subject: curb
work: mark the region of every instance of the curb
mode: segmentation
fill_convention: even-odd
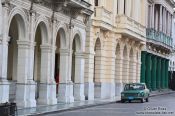
[[[80,106],[72,107],[64,109],[57,110],[55,111],[51,111],[39,113],[35,113],[27,115],[28,116],[36,116],[36,115],[40,116],[50,114],[59,113],[68,111],[72,111],[75,110],[88,108],[96,106],[106,105],[114,103],[120,103],[120,100],[115,100],[113,101],[105,102],[93,104],[89,104]],[[171,94],[175,93],[175,91],[171,91],[173,92],[162,93],[150,95],[150,97],[153,97],[161,95]]]
[[[59,113],[67,111],[71,111],[75,110],[88,108],[96,106],[107,105],[112,103],[116,103],[116,101],[113,101],[109,102],[100,103],[92,104],[84,105],[80,106],[72,107],[66,109],[62,109],[54,111],[45,112],[41,113],[36,113],[28,115],[26,116],[36,116],[36,115],[40,116],[50,114]],[[116,100],[119,101],[121,100]]]

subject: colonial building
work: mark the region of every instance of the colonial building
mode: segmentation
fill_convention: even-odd
[[[86,23],[89,17],[93,12],[90,8],[92,4],[85,0],[37,0],[0,0],[0,70],[0,104],[9,101],[15,101],[19,107],[36,107],[36,104],[49,105],[57,104],[57,102],[64,102],[68,103],[77,100],[85,100],[84,91],[84,57],[86,37]],[[56,79],[60,83],[56,93]]]
[[[141,73],[141,82],[146,82],[147,85],[149,89],[153,90],[164,89],[168,88],[168,74],[169,56],[171,53],[173,49],[172,29],[173,21],[173,14],[174,10],[173,9],[175,5],[174,1],[172,0],[148,0],[147,24],[146,35],[147,40],[146,41],[146,46],[143,52],[142,51],[142,55],[141,62],[142,60]]]
[[[68,103],[76,101],[92,100],[97,99],[114,98],[115,96],[119,96],[124,84],[130,82],[140,82],[141,62],[141,52],[146,44],[147,0],[62,0],[0,0],[0,28],[0,103],[8,101],[15,101],[21,107],[34,107],[38,104],[47,105],[52,105],[58,102],[63,102]]]
[[[120,93],[123,88],[123,84],[130,82],[140,82],[141,51],[146,42],[146,9],[147,4],[146,0],[93,0],[92,4],[94,8],[94,13],[91,17],[91,19],[88,23],[87,33],[86,40],[86,46],[85,53],[86,51],[85,70],[85,96],[90,100],[98,98],[111,98],[115,96],[120,96]]]

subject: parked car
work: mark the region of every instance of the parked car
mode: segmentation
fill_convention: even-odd
[[[122,92],[121,93],[121,102],[124,103],[126,101],[132,102],[130,101],[135,100],[140,100],[142,104],[143,103],[145,99],[147,103],[149,100],[149,96],[150,92],[148,88],[147,88],[145,83],[128,83],[130,84],[126,84],[124,87],[124,91]]]

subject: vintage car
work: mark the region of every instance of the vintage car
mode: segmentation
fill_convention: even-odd
[[[124,90],[125,91],[121,92],[121,102],[124,103],[126,101],[132,102],[130,101],[135,100],[139,100],[143,103],[145,99],[147,103],[149,100],[149,95],[150,93],[149,88],[148,90],[145,83],[129,83],[131,84],[127,84],[124,86]]]

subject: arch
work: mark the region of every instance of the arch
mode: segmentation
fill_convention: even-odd
[[[16,7],[13,9],[12,10],[9,15],[8,26],[7,31],[9,31],[12,20],[15,18],[17,22],[17,26],[19,27],[18,30],[19,34],[18,32],[19,35],[19,38],[17,39],[21,40],[28,39],[26,35],[28,34],[25,32],[28,32],[27,26],[28,28],[28,22],[27,17],[24,11]]]
[[[74,49],[77,53],[77,51],[81,51],[82,50],[82,46],[81,37],[77,32],[76,36],[75,34],[74,37],[72,45],[76,45],[74,47],[76,48]]]
[[[26,26],[27,24],[27,20],[25,15],[23,11],[19,9],[15,8],[10,12],[10,16],[8,22],[7,32],[9,37],[10,37],[8,47],[7,68],[7,79],[10,80],[11,80],[10,87],[9,89],[11,90],[9,93],[9,99],[10,101],[14,101],[15,100],[16,92],[16,82],[18,81],[17,78],[17,69],[19,65],[18,64],[19,59],[18,56],[18,47],[17,40],[28,40],[27,36],[27,30]]]
[[[127,47],[125,44],[123,51],[123,58],[126,58],[128,54]]]
[[[94,45],[94,50],[96,54],[95,55],[97,56],[101,54],[101,45],[102,47],[101,43],[100,38],[97,38]]]
[[[130,50],[130,55],[129,53],[130,60],[133,60],[134,58],[134,52],[132,47]]]
[[[120,45],[121,44],[117,43],[115,53],[117,58],[118,56],[119,58],[120,52]]]
[[[62,28],[60,28],[57,33],[57,37],[56,38],[55,43],[57,43],[57,39],[59,38],[57,38],[59,35],[60,43],[60,48],[65,48],[67,43],[65,42],[67,42],[66,39],[66,34],[64,29]]]
[[[47,17],[41,16],[37,19],[37,20],[35,24],[34,32],[35,32],[34,36],[35,36],[37,29],[40,28],[41,30],[41,34],[42,38],[41,36],[42,40],[41,39],[42,43],[43,44],[49,44],[50,40],[49,42],[49,36],[50,30],[49,32],[50,28],[49,30],[49,24],[47,19],[45,18]],[[35,40],[35,37],[34,38]]]
[[[100,82],[101,75],[100,75],[102,70],[101,69],[102,66],[101,61],[102,60],[101,57],[102,54],[101,49],[101,43],[100,38],[97,38],[94,45],[94,53],[95,51],[94,60],[93,75],[94,89],[94,96],[95,98],[99,98],[100,96],[98,94],[99,90],[98,92],[99,89],[98,84],[98,82]]]
[[[59,47],[63,48],[67,48],[68,46],[68,42],[67,44],[68,40],[68,34],[65,33],[69,31],[68,30],[65,24],[59,24],[61,25],[57,25],[56,30],[54,36],[55,34],[54,40],[53,38],[53,43],[56,43],[57,37],[59,33],[60,35],[61,46]]]

